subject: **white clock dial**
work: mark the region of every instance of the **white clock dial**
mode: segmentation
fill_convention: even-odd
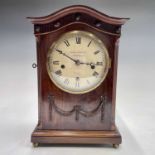
[[[47,61],[47,67],[48,73],[51,79],[57,87],[58,87],[64,91],[74,94],[82,94],[90,91],[93,90],[101,84],[105,78],[108,72],[109,68],[109,57],[108,52],[103,42],[98,38],[92,34],[88,32],[82,31],[72,31],[66,33],[59,38],[56,42],[52,44],[48,52]]]

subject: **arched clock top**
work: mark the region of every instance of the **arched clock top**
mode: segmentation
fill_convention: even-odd
[[[69,25],[79,23],[84,24],[87,26],[88,26],[92,27],[100,31],[103,31],[110,34],[115,35],[120,35],[121,31],[121,26],[130,18],[122,18],[112,17],[102,13],[92,8],[85,6],[79,5],[75,5],[73,6],[67,7],[58,11],[47,16],[39,17],[26,17],[31,20],[31,21],[34,25],[34,33],[37,34],[45,34],[49,32],[55,31]]]

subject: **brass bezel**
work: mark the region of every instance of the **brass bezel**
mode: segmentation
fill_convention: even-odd
[[[71,94],[84,94],[89,92],[95,89],[103,82],[107,75],[110,67],[111,66],[110,62],[111,64],[110,60],[111,60],[109,57],[108,51],[105,45],[98,37],[91,33],[86,31],[76,30],[72,31],[70,31],[63,34],[54,42],[53,43],[50,47],[48,51],[47,57],[47,61],[46,64],[48,74],[52,82],[60,89]],[[53,50],[50,49],[53,49],[55,47],[56,43],[58,40],[66,35],[70,34],[74,34],[75,33],[81,33],[87,35],[92,37],[90,38],[94,38],[93,39],[98,41],[104,50],[106,62],[106,65],[103,77],[102,78],[99,83],[95,86],[87,90],[81,91],[74,91],[76,92],[68,90],[63,87],[55,81],[50,73],[50,71],[51,73],[50,68],[48,64],[48,58],[50,54]]]

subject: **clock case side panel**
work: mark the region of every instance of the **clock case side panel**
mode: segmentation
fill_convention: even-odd
[[[42,62],[40,61],[42,61],[41,57],[42,57],[41,53],[42,55],[41,48],[42,50],[42,45],[41,36],[39,35],[36,36],[35,34],[36,42],[36,48],[37,64],[37,72],[38,88],[38,122],[37,127],[38,129],[42,129],[45,118],[44,112],[44,108],[43,104],[44,100],[42,97],[42,83],[41,85],[42,77]]]
[[[112,128],[110,129],[114,130],[116,129],[115,120],[116,106],[116,93],[117,79],[118,62],[118,55],[119,49],[118,51],[119,47],[119,38],[121,37],[117,37],[115,41],[114,56],[112,66],[113,64],[113,81],[112,96]]]

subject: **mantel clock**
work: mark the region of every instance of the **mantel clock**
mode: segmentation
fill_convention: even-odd
[[[36,38],[37,50],[37,62],[38,84],[38,123],[32,134],[31,139],[32,143],[35,145],[43,143],[58,144],[111,144],[115,146],[119,145],[121,142],[121,136],[115,124],[115,110],[116,88],[117,68],[118,48],[119,40],[121,33],[121,27],[129,18],[117,18],[108,16],[89,7],[77,5],[65,8],[47,16],[41,17],[28,17],[34,25],[34,33]]]

